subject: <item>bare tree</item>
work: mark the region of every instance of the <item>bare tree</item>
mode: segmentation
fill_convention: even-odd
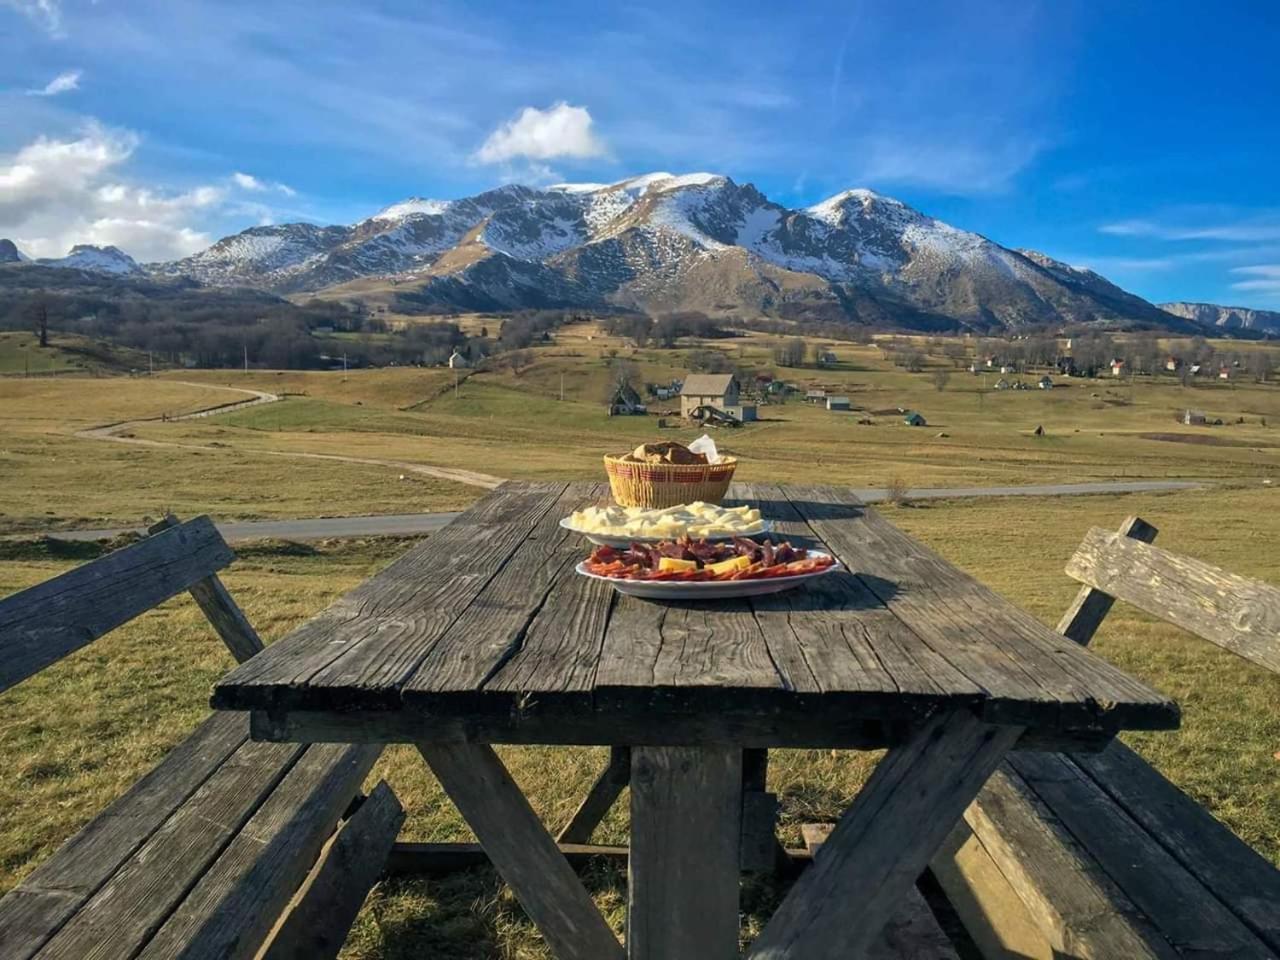
[[[935,388],[938,392],[944,391],[950,378],[950,371],[945,368],[937,368],[932,375],[932,381]]]
[[[44,296],[40,295],[33,299],[29,307],[30,315],[33,326],[33,330],[38,337],[40,348],[48,347],[48,328],[49,316],[48,303]]]
[[[1265,382],[1269,380],[1274,370],[1274,364],[1270,352],[1264,349],[1259,349],[1251,353],[1248,360],[1248,368],[1251,375],[1259,382]]]

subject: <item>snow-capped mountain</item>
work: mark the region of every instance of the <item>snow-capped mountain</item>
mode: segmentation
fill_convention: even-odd
[[[1159,305],[1162,309],[1172,314],[1204,325],[1232,329],[1257,330],[1280,336],[1280,311],[1271,311],[1194,302],[1172,302]]]
[[[255,286],[286,294],[334,288],[357,299],[378,285],[406,304],[445,309],[507,309],[534,306],[632,307],[650,310],[700,309],[714,312],[747,311],[786,317],[808,316],[930,329],[1015,327],[1023,323],[1085,321],[1150,323],[1176,327],[1188,325],[1094,275],[1034,253],[1011,250],[868,190],[848,190],[803,210],[773,203],[753,186],[711,173],[653,173],[608,184],[561,184],[541,189],[511,185],[455,201],[410,197],[350,226],[297,224],[252,227],[184,260],[148,266],[153,274],[191,277],[205,284]]]
[[[0,238],[0,263],[23,263],[25,259],[14,243],[10,239]]]
[[[99,246],[83,244],[73,246],[67,256],[62,258],[42,258],[34,261],[43,266],[117,275],[140,274],[142,270],[132,257],[114,246]]]

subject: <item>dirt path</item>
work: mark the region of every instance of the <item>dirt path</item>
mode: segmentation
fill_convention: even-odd
[[[183,381],[169,381],[196,387],[222,389],[250,397],[175,416],[150,417],[112,423],[78,431],[73,435],[81,439],[115,442],[158,448],[181,449],[218,452],[229,447],[144,439],[128,435],[130,431],[145,424],[182,421],[205,418],[255,406],[277,402],[281,399],[278,395],[256,390]],[[230,446],[237,453],[253,456],[335,461],[363,465],[383,466],[403,472],[438,478],[491,490],[504,482],[504,478],[466,469],[437,466],[406,461],[280,450],[247,450]]]

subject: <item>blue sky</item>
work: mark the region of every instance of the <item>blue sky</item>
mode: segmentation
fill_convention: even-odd
[[[787,205],[805,205],[852,186],[870,186],[961,227],[1096,269],[1142,296],[1280,308],[1280,4],[1273,2],[997,2],[780,4],[768,3],[527,3],[137,2],[133,0],[0,0],[0,231],[34,254],[57,255],[71,242],[115,242],[144,260],[176,255],[254,223],[299,219],[348,223],[408,194],[452,198],[508,181],[613,180],[651,170],[723,172]]]

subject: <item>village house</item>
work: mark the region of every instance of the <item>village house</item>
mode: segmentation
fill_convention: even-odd
[[[1002,378],[994,384],[994,389],[999,390],[1006,390],[1010,389],[1010,383],[1006,379]]]
[[[1218,377],[1221,380],[1230,380],[1232,373],[1232,368],[1224,365],[1220,367]]]
[[[909,426],[920,427],[927,426],[927,421],[921,414],[915,411],[907,411],[903,419],[904,424]]]
[[[1017,373],[1016,365],[1009,363],[1005,363],[1000,366],[999,370],[1002,374]]]
[[[829,411],[846,411],[850,410],[850,401],[848,397],[840,396],[826,397],[826,406]]]
[[[819,354],[818,360],[819,366],[831,366],[838,362],[836,354],[830,351],[824,351]]]
[[[1119,377],[1124,374],[1125,366],[1125,361],[1122,359],[1113,359],[1110,365],[1111,371],[1113,377]]]
[[[1044,390],[1052,389],[1054,386],[1052,379],[1047,375],[1041,377],[1037,383],[1038,388]]]
[[[1201,373],[1202,365],[1198,363],[1194,363],[1190,365],[1190,372],[1192,376],[1197,376]]]
[[[1187,409],[1182,413],[1181,422],[1185,425],[1205,425],[1207,422],[1207,416],[1201,411]]]
[[[1077,368],[1073,356],[1061,356],[1056,358],[1055,365],[1060,375],[1067,376],[1077,376]]]
[[[804,400],[808,403],[825,403],[826,397],[825,389],[811,389],[806,392]]]
[[[464,369],[470,367],[470,363],[465,356],[456,350],[448,358],[448,366],[452,369]]]
[[[1177,372],[1182,366],[1182,362],[1179,358],[1172,356],[1166,357],[1165,366],[1166,371],[1173,372]]]
[[[607,407],[608,416],[623,415],[643,415],[647,413],[647,409],[637,391],[628,384],[620,382],[615,388]]]
[[[741,404],[740,399],[740,386],[733,374],[690,374],[684,380],[680,395],[682,416],[689,418],[698,408],[711,407],[720,411],[741,422],[756,421],[757,407],[753,404]]]

